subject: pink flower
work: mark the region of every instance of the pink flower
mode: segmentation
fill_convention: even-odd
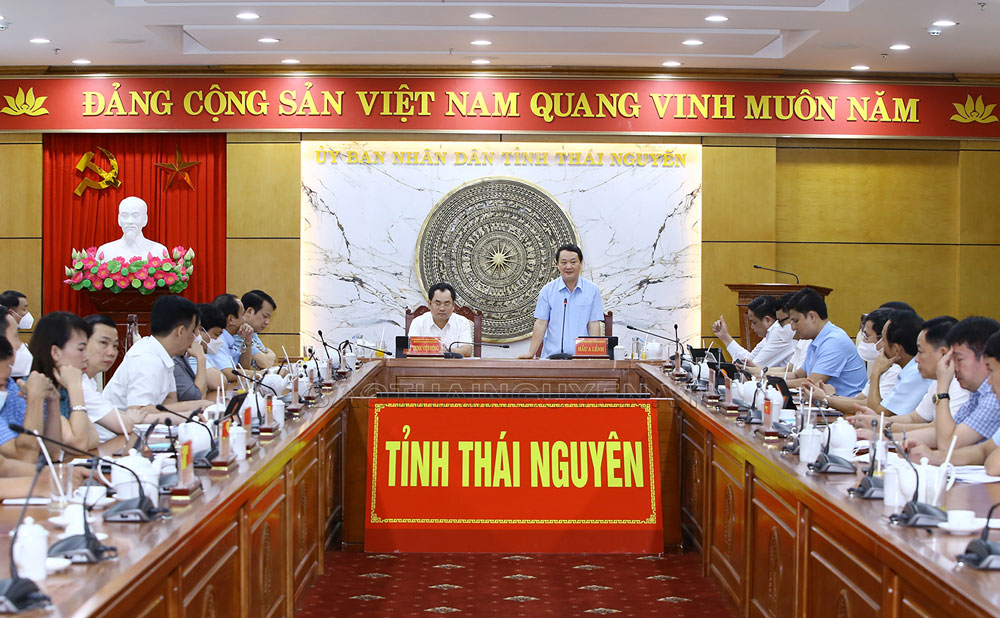
[[[117,287],[121,288],[123,289],[128,287],[129,283],[127,279],[123,278],[119,278],[116,282]]]
[[[151,278],[147,278],[144,283],[143,286],[147,289],[153,290],[156,286],[155,280]]]
[[[135,278],[141,280],[145,280],[147,277],[147,271],[144,269],[140,269],[134,274]]]
[[[176,274],[171,272],[165,275],[164,279],[167,285],[172,285],[177,282],[178,278]]]
[[[180,259],[184,254],[186,250],[183,246],[177,245],[179,246],[174,247],[171,253],[174,259]]]
[[[164,274],[166,274],[162,271],[156,271],[156,272],[152,274],[154,275],[154,279],[159,280],[164,278]]]
[[[97,263],[95,259],[91,257],[88,257],[85,261],[84,259],[84,264],[85,268],[91,268],[97,265]]]
[[[96,246],[92,246],[88,248],[87,247],[86,251],[89,256],[95,256],[97,252],[97,248]]]
[[[94,279],[96,280],[92,280],[93,289],[98,290],[102,289],[103,285],[102,280],[98,279]]]
[[[71,279],[72,283],[77,284],[75,283],[80,283],[83,279],[84,278],[83,273],[79,272],[77,272]]]
[[[108,277],[110,275],[110,271],[108,269],[105,265],[101,265],[98,270],[97,276],[103,279]]]

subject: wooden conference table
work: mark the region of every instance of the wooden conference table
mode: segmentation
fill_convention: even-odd
[[[520,392],[579,393],[648,392],[660,400],[658,412],[665,551],[679,551],[682,540],[702,554],[705,570],[746,616],[1000,616],[1000,574],[978,573],[954,563],[970,538],[890,526],[881,503],[848,498],[845,490],[859,479],[808,474],[796,459],[763,444],[747,429],[704,406],[653,363],[592,360],[561,361],[389,359],[370,361],[326,395],[227,478],[204,477],[207,490],[189,506],[174,509],[172,519],[148,524],[96,524],[119,550],[119,560],[93,565],[73,565],[64,573],[50,576],[40,587],[54,600],[53,616],[289,616],[316,576],[324,571],[324,548],[339,537],[347,551],[364,548],[364,477],[368,398],[385,391]],[[1000,485],[955,486],[946,505],[973,508],[983,517],[989,504],[1000,500]],[[7,571],[8,534],[20,509],[0,508],[0,555]],[[43,506],[28,509],[41,522],[49,515]]]

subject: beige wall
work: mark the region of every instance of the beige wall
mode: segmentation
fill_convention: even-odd
[[[292,356],[302,355],[299,339],[300,259],[300,155],[299,134],[263,133],[259,134],[229,134],[227,149],[227,291],[239,295],[251,289],[260,289],[271,295],[278,305],[269,328],[262,336],[263,343],[281,355],[281,345]]]
[[[42,313],[42,139],[40,134],[0,134],[0,212],[2,216],[0,227],[0,262],[3,266],[3,275],[0,279],[0,291],[13,289],[23,292],[28,297],[29,306],[36,318]],[[27,342],[28,334],[22,333],[22,338]]]
[[[855,332],[860,314],[888,300],[907,300],[926,318],[946,313],[962,317],[975,313],[1000,316],[997,270],[990,258],[1000,258],[1000,219],[996,202],[1000,191],[1000,144],[950,141],[821,140],[779,139],[768,145],[759,139],[718,142],[704,140],[703,334],[711,335],[711,322],[722,313],[736,330],[735,294],[724,287],[725,283],[792,281],[788,277],[751,270],[752,263],[797,273],[803,282],[834,288],[828,300],[831,318],[851,333]]]
[[[711,336],[711,322],[722,313],[736,330],[735,295],[725,283],[790,280],[752,269],[754,263],[797,272],[803,281],[834,288],[829,303],[832,319],[852,333],[860,314],[887,300],[907,300],[925,317],[948,313],[959,316],[982,314],[1000,317],[997,264],[1000,253],[1000,142],[741,138],[703,138],[702,334]],[[290,354],[300,354],[299,329],[300,263],[300,134],[229,134],[228,143],[227,290],[236,294],[258,287],[273,295],[279,307],[264,342],[278,351],[283,344]],[[0,256],[6,272],[0,288],[22,289],[41,313],[41,135],[0,135],[0,210],[5,216],[0,238]],[[496,140],[501,136],[335,135],[339,138],[444,139]],[[572,141],[602,141],[593,137],[548,135],[539,138],[504,135],[502,139],[536,139]],[[698,141],[691,138],[658,137],[647,141]],[[631,141],[636,137],[608,136],[605,141]]]

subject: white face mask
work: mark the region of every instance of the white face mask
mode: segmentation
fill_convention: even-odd
[[[8,391],[6,390],[2,390],[4,391],[0,391],[0,408],[1,410],[4,406],[8,396]]]
[[[33,360],[32,355],[27,346],[23,343],[15,354],[11,375],[16,378],[25,377],[29,375]]]
[[[876,343],[869,343],[863,340],[857,344],[858,352],[861,358],[867,362],[871,362],[875,360],[879,353]]]
[[[201,344],[203,341],[202,335],[200,333],[196,335],[195,339],[195,343]]]
[[[18,324],[18,328],[21,330],[29,330],[32,328],[34,319],[32,315],[29,310],[25,315],[21,317]]]
[[[225,343],[221,337],[214,339],[210,340],[207,345],[207,353],[210,355],[214,355],[218,353],[222,348]]]

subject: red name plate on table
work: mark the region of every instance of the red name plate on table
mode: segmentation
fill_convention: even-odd
[[[443,354],[441,339],[436,337],[409,337],[409,347],[406,353],[409,356],[442,356]]]
[[[608,358],[608,339],[601,337],[577,337],[575,344],[575,356],[579,357],[594,358]]]
[[[370,400],[365,551],[461,552],[658,553],[663,551],[656,408],[653,400],[636,399],[570,400],[543,399],[374,399]]]

